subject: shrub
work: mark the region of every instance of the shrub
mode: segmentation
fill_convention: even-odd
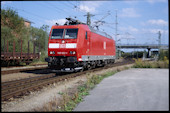
[[[169,68],[169,61],[166,56],[165,56],[163,61],[143,61],[139,59],[137,59],[139,60],[135,59],[135,63],[133,67],[134,68]]]

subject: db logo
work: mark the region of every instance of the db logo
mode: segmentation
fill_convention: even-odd
[[[65,48],[66,46],[66,44],[60,44],[60,48]]]

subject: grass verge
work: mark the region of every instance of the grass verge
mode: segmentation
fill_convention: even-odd
[[[59,92],[57,93],[62,96],[58,97],[55,97],[50,101],[46,103],[46,104],[41,107],[38,107],[32,110],[37,112],[44,111],[53,111],[58,112],[69,111],[73,111],[75,107],[76,107],[78,103],[82,102],[84,97],[87,95],[89,95],[89,91],[92,89],[98,84],[105,78],[115,74],[116,73],[120,71],[128,69],[132,67],[132,65],[127,65],[129,66],[119,66],[115,68],[107,69],[103,71],[100,72],[100,71],[95,74],[91,73],[86,74],[83,78],[83,80],[80,79],[78,82],[78,84],[73,86],[73,87],[66,88],[66,85],[65,88],[62,92]]]
[[[94,75],[90,76],[90,74],[88,74],[86,75],[87,79],[87,81],[85,82],[86,83],[80,86],[78,86],[77,90],[74,94],[70,96],[67,91],[63,93],[64,92],[60,92],[61,96],[62,94],[63,99],[62,103],[63,102],[60,106],[61,107],[58,107],[56,111],[70,111],[74,110],[74,109],[78,103],[81,103],[79,102],[83,101],[83,97],[87,95],[89,95],[89,91],[94,88],[96,84],[98,84],[105,78],[115,74],[116,73],[122,70],[129,69],[129,67],[125,67],[122,69],[116,68],[118,69],[114,71],[110,71],[100,75]]]

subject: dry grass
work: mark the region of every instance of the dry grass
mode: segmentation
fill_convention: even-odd
[[[165,58],[164,56],[164,60],[156,61],[143,61],[140,59],[135,59],[135,65],[132,67],[137,68],[169,68],[169,61],[166,56]]]

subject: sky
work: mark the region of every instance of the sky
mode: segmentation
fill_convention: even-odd
[[[158,31],[162,32],[161,33],[161,44],[169,44],[169,29],[168,0],[123,0],[93,1],[84,1],[77,0],[73,1],[1,1],[1,9],[11,8],[19,13],[18,15],[32,22],[31,26],[39,28],[43,25],[48,25],[50,30],[52,25],[55,25],[56,22],[62,25],[66,22],[65,18],[70,17],[74,18],[86,23],[87,17],[87,12],[93,15],[91,18],[91,25],[95,27],[97,21],[102,21],[105,23],[98,23],[100,32],[101,31],[105,32],[113,37],[117,44],[158,44]],[[116,19],[117,21],[117,36],[116,33]],[[116,17],[117,14],[117,19]]]

